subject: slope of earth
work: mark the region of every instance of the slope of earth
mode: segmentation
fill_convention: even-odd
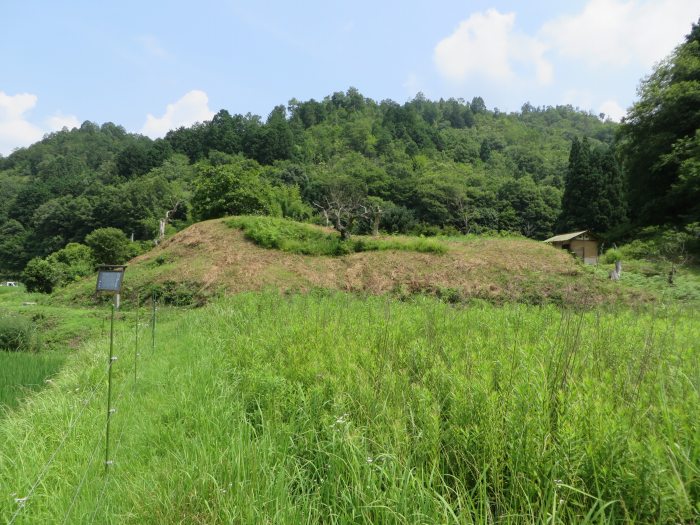
[[[355,253],[341,256],[305,256],[260,247],[245,238],[243,232],[227,225],[222,218],[195,224],[170,238],[153,250],[130,261],[125,282],[124,299],[128,301],[136,293],[156,289],[176,304],[204,302],[209,296],[272,288],[282,291],[307,291],[320,288],[374,294],[391,293],[401,296],[424,293],[436,295],[455,303],[475,298],[497,303],[512,301],[534,304],[551,303],[573,305],[591,305],[618,301],[635,302],[649,298],[642,292],[623,289],[596,276],[566,253],[539,242],[522,239],[483,238],[443,241],[449,248],[445,254],[424,253],[391,250]],[[81,300],[92,294],[94,287],[93,278],[59,292],[60,299]]]

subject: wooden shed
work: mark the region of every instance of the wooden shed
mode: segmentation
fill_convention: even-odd
[[[586,264],[597,264],[598,260],[599,246],[599,240],[591,231],[586,230],[577,232],[563,234],[552,237],[543,242],[549,243],[558,248],[564,249],[572,253],[577,257],[581,258]]]

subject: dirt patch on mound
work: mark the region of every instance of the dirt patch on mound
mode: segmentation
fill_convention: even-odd
[[[507,239],[483,239],[451,243],[448,253],[439,254],[398,251],[363,252],[337,257],[299,255],[259,247],[245,239],[241,231],[228,227],[221,219],[196,224],[167,240],[154,250],[131,261],[129,270],[132,283],[159,282],[174,280],[201,283],[202,292],[211,293],[218,291],[229,293],[274,287],[283,291],[327,288],[376,294],[391,292],[400,294],[431,293],[460,300],[476,297],[498,302],[515,301],[534,303],[592,304],[619,299],[621,291],[587,272],[566,253],[535,241]]]

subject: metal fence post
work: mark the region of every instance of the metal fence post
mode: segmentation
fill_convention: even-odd
[[[155,350],[156,342],[156,313],[157,309],[156,304],[156,296],[155,291],[152,296],[152,331],[151,329],[152,335],[152,350]]]
[[[136,310],[135,333],[135,337],[134,360],[134,388],[136,387],[137,375],[137,363],[139,354],[138,350],[139,340],[139,326],[140,318],[139,320],[140,304],[140,298],[137,292],[136,299]]]
[[[113,364],[116,359],[113,354],[114,328],[115,304],[112,304],[111,310],[110,333],[109,361],[108,364],[108,382],[107,405],[106,433],[105,440],[105,473],[113,462],[109,460],[110,429],[111,417],[114,412],[111,405],[112,383],[112,374]]]

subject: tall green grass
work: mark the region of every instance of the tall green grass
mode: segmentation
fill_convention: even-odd
[[[24,496],[80,409],[85,411],[31,499],[21,511],[17,523],[132,523],[693,523],[700,518],[700,434],[696,429],[700,408],[700,330],[696,312],[615,310],[578,313],[549,307],[477,305],[458,309],[424,297],[403,303],[386,298],[328,294],[281,296],[276,293],[247,294],[220,301],[198,311],[162,311],[155,353],[144,344],[136,385],[132,374],[133,319],[119,326],[115,380],[118,397],[112,431],[116,441],[113,471],[104,477],[99,448],[104,425],[103,380],[106,340],[96,340],[73,357],[51,387],[28,401],[22,410],[0,422],[0,516],[7,519],[17,508],[14,498]],[[99,385],[98,400],[87,402],[92,384]]]
[[[89,338],[100,331],[104,332],[108,313],[104,309],[96,310],[73,308],[62,305],[53,306],[49,304],[51,298],[43,294],[28,294],[21,288],[0,288],[0,418],[8,408],[16,408],[27,396],[48,385],[47,380],[58,373],[71,349],[76,348],[81,341]]]
[[[353,236],[350,240],[342,241],[338,233],[329,233],[318,227],[289,220],[271,217],[241,216],[226,220],[229,226],[243,230],[246,238],[263,247],[294,253],[317,256],[321,255],[330,256],[344,255],[355,252],[390,250],[414,251],[425,253],[445,253],[448,249],[446,244],[433,239],[403,237],[381,238],[375,238],[364,236]]]
[[[57,352],[37,353],[11,352],[0,351],[0,416],[3,409],[16,407],[23,398],[45,386],[48,379],[59,371],[66,358],[65,354]]]

